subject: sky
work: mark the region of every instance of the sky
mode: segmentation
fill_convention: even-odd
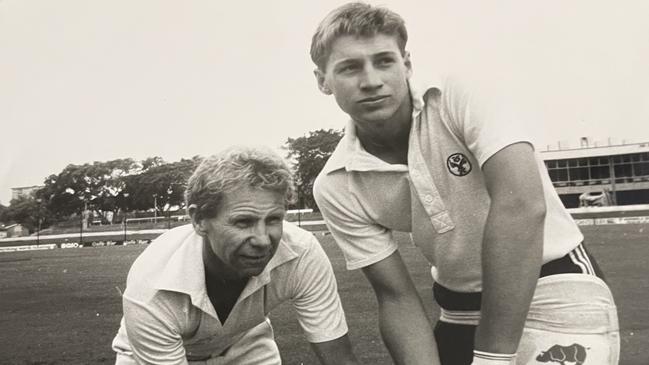
[[[130,157],[138,160],[157,155],[170,162],[197,155],[206,156],[232,144],[258,144],[280,149],[288,137],[300,137],[315,129],[343,128],[347,119],[333,99],[318,92],[308,52],[311,36],[321,18],[344,1],[204,1],[122,0],[100,1],[74,0],[0,0],[0,204],[9,205],[12,187],[40,185],[48,175],[60,173],[65,166]],[[581,136],[607,144],[649,142],[649,3],[644,0],[609,1],[579,0],[514,1],[512,0],[369,1],[386,6],[404,16],[409,33],[408,45],[417,84],[428,84],[450,74],[473,75],[508,90],[509,102],[524,114],[522,120],[540,150],[562,146],[578,147]]]

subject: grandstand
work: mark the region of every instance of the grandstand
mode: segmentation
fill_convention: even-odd
[[[563,149],[540,152],[548,171],[552,182],[566,208],[574,208],[579,207],[579,196],[585,193],[596,193],[609,192],[613,205],[649,204],[649,142],[629,144],[600,146],[592,145],[588,139],[583,137],[580,148],[572,149]]]

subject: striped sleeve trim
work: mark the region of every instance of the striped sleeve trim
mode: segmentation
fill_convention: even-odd
[[[481,311],[461,311],[447,310],[443,308],[440,308],[440,320],[444,322],[465,325],[472,325],[477,326],[481,317]]]
[[[474,350],[474,354],[473,361],[472,365],[508,365],[513,364],[517,354],[503,354],[493,353],[482,351]]]

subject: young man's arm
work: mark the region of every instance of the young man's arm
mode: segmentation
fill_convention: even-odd
[[[393,359],[396,364],[421,364],[432,365],[439,364],[439,357],[432,327],[426,314],[420,298],[398,251],[395,252],[381,261],[363,268],[364,273],[373,287],[378,300],[379,314],[379,326],[382,337]]]
[[[353,353],[351,344],[348,335],[346,334],[343,336],[333,340],[317,343],[311,343],[311,346],[321,363],[325,365],[355,365],[359,363]]]
[[[483,168],[487,187],[491,200],[491,204],[485,228],[482,249],[483,290],[482,295],[481,320],[475,336],[475,350],[504,354],[515,354],[522,334],[525,320],[538,278],[542,261],[545,214],[545,203],[541,179],[532,146],[526,143],[517,143],[506,147],[492,156],[484,163]]]

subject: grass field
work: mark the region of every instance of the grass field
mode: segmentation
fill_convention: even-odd
[[[111,341],[118,327],[121,314],[121,303],[117,287],[123,290],[127,271],[133,261],[145,247],[140,245],[0,253],[0,364],[108,364],[114,362],[114,356],[110,348]],[[590,250],[596,255],[614,293],[619,310],[622,342],[621,365],[649,365],[649,245],[649,225],[611,225],[605,226],[582,227]],[[338,278],[340,291],[350,327],[350,334],[357,354],[365,363],[378,365],[392,363],[378,335],[376,320],[376,302],[370,287],[360,271],[345,271],[341,254],[335,246],[330,236],[319,236],[317,236],[330,257]],[[271,317],[285,365],[317,364],[301,334],[290,305],[286,304],[274,311]],[[409,244],[405,235],[400,235],[401,252],[433,319],[438,311],[432,303],[430,288],[432,284],[428,271],[428,265],[419,255],[417,249]]]

